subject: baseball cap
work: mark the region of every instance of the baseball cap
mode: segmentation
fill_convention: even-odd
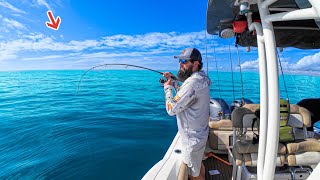
[[[180,55],[174,56],[174,58],[177,58],[187,60],[192,60],[190,59],[197,61],[202,62],[202,57],[200,51],[195,48],[185,48]]]

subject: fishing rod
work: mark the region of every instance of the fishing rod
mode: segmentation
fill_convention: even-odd
[[[239,50],[237,42],[236,42],[235,46],[237,49],[238,62],[238,66],[240,71],[240,78],[242,90],[242,105],[243,105],[245,104],[244,91],[243,81],[242,72],[240,57]]]
[[[230,43],[230,39],[229,41],[229,53],[230,61],[230,65],[232,76],[232,80],[233,94],[233,98],[235,102],[235,91],[234,80],[233,65],[231,52]]]
[[[287,88],[285,79],[282,66],[281,60],[279,54],[278,49],[276,49],[278,59],[280,67],[283,80],[285,90],[287,99],[289,101],[288,91]]]
[[[107,64],[103,64],[95,66],[89,69],[84,73],[83,74],[80,79],[78,85],[77,93],[78,93],[80,85],[84,76],[90,71],[95,69],[99,67],[108,66],[124,66],[129,67],[127,66],[134,67],[147,70],[158,73],[159,74],[163,75],[165,73],[155,70],[145,67],[134,65],[129,64],[113,63],[115,64],[111,63],[105,63]],[[174,80],[178,80],[175,76],[172,76],[170,77]]]

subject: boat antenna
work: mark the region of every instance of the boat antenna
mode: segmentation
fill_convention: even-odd
[[[283,71],[282,66],[281,60],[279,55],[278,48],[277,51],[277,56],[278,58],[281,71],[284,84],[286,95],[288,102],[289,100],[288,93],[286,84]]]
[[[235,45],[235,46],[237,49],[238,62],[238,66],[240,71],[240,78],[242,89],[242,104],[244,105],[245,104],[244,95],[244,89],[243,82],[242,71],[241,67],[240,56],[237,42]]]
[[[235,93],[234,82],[233,67],[232,58],[230,44],[230,39],[229,41],[229,50],[230,64],[231,62],[230,66],[232,75],[232,79],[233,93],[233,101],[235,101]]]
[[[158,73],[159,74],[163,75],[163,72],[162,72],[148,68],[140,66],[128,64],[122,64],[114,63],[116,64],[109,63],[105,63],[107,64],[103,64],[97,65],[89,69],[84,73],[82,75],[80,79],[78,84],[77,93],[79,92],[79,88],[83,78],[88,72],[95,69],[99,67],[108,66],[125,66],[125,68],[129,67],[127,66],[134,67],[147,70]],[[173,78],[171,79],[178,80],[176,77],[172,76],[170,77]]]

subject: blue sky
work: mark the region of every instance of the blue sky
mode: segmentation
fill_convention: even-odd
[[[173,70],[178,68],[178,62],[172,58],[184,48],[193,46],[201,50],[205,59],[205,21],[207,0],[179,0],[171,1],[167,0],[157,1],[144,0],[134,1],[125,0],[121,1],[71,0],[0,0],[0,70],[4,71],[13,70],[60,69],[87,69],[95,65],[103,63],[126,63],[140,65],[163,70]],[[319,50],[312,50],[304,51],[292,48],[285,48],[282,57],[284,69],[290,70],[297,73],[310,73],[317,74],[320,69],[320,55]],[[228,48],[230,43],[234,67],[238,64],[236,50],[232,45],[234,39],[226,40],[220,39],[215,36],[207,35],[209,68],[213,70],[215,66],[213,62],[215,55],[220,69],[226,71],[230,70],[230,62]],[[257,52],[253,47],[251,52],[247,53],[244,48],[240,48],[240,58],[243,69],[254,70],[258,69]],[[46,13],[50,9],[55,17],[60,15],[61,21],[59,30],[55,31],[46,27],[45,22],[49,20]]]

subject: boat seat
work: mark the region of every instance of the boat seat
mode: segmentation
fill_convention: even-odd
[[[211,129],[218,130],[228,130],[232,131],[232,121],[229,119],[224,119],[220,120],[214,120],[209,122],[209,126]]]
[[[318,140],[310,138],[303,141],[299,142],[288,143],[287,146],[287,150],[288,154],[292,154],[306,152],[319,152],[320,150],[320,140]]]
[[[301,139],[299,140],[306,139],[307,137],[307,130],[306,128],[311,126],[311,119],[310,112],[306,109],[297,105],[293,104],[290,104],[290,114],[288,122],[288,125],[294,128],[295,139]],[[257,104],[247,104],[242,107],[241,106],[241,110],[234,111],[232,114],[232,119],[233,127],[238,128],[249,128],[249,130],[251,130],[252,120],[256,117],[254,114],[259,105]],[[255,127],[259,128],[259,120],[255,123]],[[297,129],[302,129],[302,131],[301,131]]]
[[[223,120],[218,120],[210,121],[209,124],[210,129],[209,134],[208,144],[211,150],[214,150],[215,152],[222,153],[227,153],[228,151],[228,147],[231,146],[232,146],[233,136],[233,132],[232,121],[229,119],[221,119]],[[250,128],[250,130],[246,133],[247,139],[252,139],[253,135]]]
[[[241,166],[243,164],[246,166],[251,166],[255,167],[257,166],[258,152],[258,144],[252,144],[252,140],[246,140],[244,141],[238,141],[236,142],[232,151],[233,156],[235,160],[237,166]],[[285,164],[286,160],[286,146],[280,143],[279,142],[278,150],[278,154],[276,166],[282,166]]]
[[[317,165],[320,161],[320,152],[303,152],[305,153],[292,154],[288,155],[287,159],[289,167],[290,166],[308,166]]]
[[[232,146],[232,142],[233,130],[232,122],[230,119],[212,120],[210,118],[209,123],[210,130],[209,135],[209,147],[213,150],[220,152],[224,151],[227,152],[228,150],[228,146]],[[246,135],[248,139],[252,139],[253,135],[254,134],[250,131],[252,130],[250,128],[249,130],[246,134]]]
[[[235,144],[235,147],[234,147],[237,152],[241,154],[252,153],[257,153],[258,151],[258,145],[260,144],[252,144],[252,140],[247,140],[243,142],[239,141],[238,140]],[[279,143],[278,149],[278,153],[281,154],[286,154],[287,150],[285,145],[281,143]]]
[[[298,128],[303,128],[304,132],[299,134],[298,131],[294,131],[295,137],[295,141],[290,143],[286,143],[287,151],[287,162],[289,166],[310,166],[318,164],[320,161],[320,140],[312,138],[307,138],[307,128],[311,126],[311,115],[309,111],[305,108],[297,105],[290,105],[290,117],[288,123],[291,127]]]
[[[287,145],[288,156],[287,158],[289,167],[290,166],[302,166],[309,165],[309,166],[313,165],[317,165],[320,161],[320,140],[312,139],[307,139],[305,140],[300,142],[288,143]]]
[[[221,120],[215,120],[209,121],[209,125],[210,129],[208,143],[209,141],[209,146],[211,149],[212,150],[219,151],[223,151],[227,152],[227,146],[233,145],[229,142],[232,142],[232,132],[233,134],[232,125],[232,121],[229,119],[223,119]]]
[[[294,133],[296,141],[297,140],[302,140],[307,138],[307,127],[310,127],[311,125],[311,117],[310,113],[307,109],[294,104],[290,104],[290,114],[289,118],[288,125],[294,128]],[[303,129],[302,131],[299,129]]]
[[[234,158],[235,162],[237,166],[240,166],[244,164],[246,166],[256,167],[257,165],[258,153],[258,144],[254,144],[253,145],[252,140],[245,138],[247,139],[242,138],[243,134],[242,135],[240,130],[240,134],[237,138],[237,140],[235,143],[233,147],[232,154]],[[254,113],[257,109],[259,106],[259,104],[246,104],[245,106],[235,109],[232,113],[232,118],[233,128],[238,129],[250,129],[251,131],[253,119],[257,117],[255,115]],[[278,148],[278,155],[276,163],[276,166],[283,166],[286,162],[286,147],[283,143],[279,143]],[[253,130],[257,133],[259,126],[259,118],[254,125],[254,129]]]

